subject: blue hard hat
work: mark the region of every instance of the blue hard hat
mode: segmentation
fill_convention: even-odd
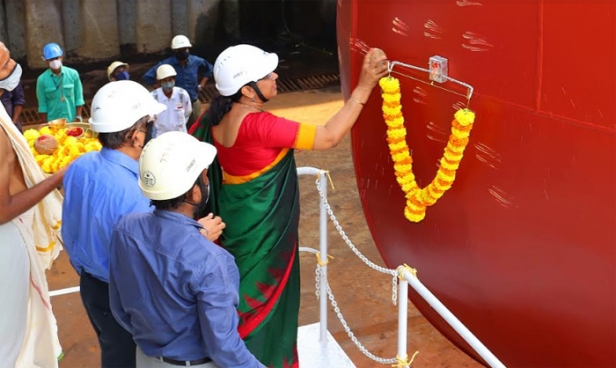
[[[54,59],[63,55],[63,51],[59,45],[55,43],[50,43],[46,45],[45,44],[43,51],[43,58],[46,60]]]

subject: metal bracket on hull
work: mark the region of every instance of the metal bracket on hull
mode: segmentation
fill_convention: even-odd
[[[448,59],[440,56],[432,56],[429,60],[429,69],[423,68],[413,65],[397,61],[388,61],[388,70],[390,74],[395,73],[416,81],[447,91],[466,98],[467,100],[467,108],[470,103],[474,90],[473,86],[455,79],[448,76]],[[425,81],[401,72],[393,70],[396,65],[415,70],[428,73],[430,81]],[[466,94],[465,94],[446,88],[437,85],[433,82],[442,83],[447,82],[447,81],[458,84],[468,89]]]

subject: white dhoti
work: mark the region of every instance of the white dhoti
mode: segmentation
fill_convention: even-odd
[[[62,353],[57,334],[57,324],[52,312],[44,270],[44,265],[37,253],[32,232],[34,210],[30,210],[11,222],[0,226],[0,301],[0,358],[0,368],[58,368],[57,358]]]
[[[0,226],[0,347],[0,356],[2,360],[0,367],[15,367],[17,359],[23,343],[26,330],[29,293],[29,283],[30,263],[26,246],[18,229],[13,223],[9,223]]]
[[[61,349],[57,335],[57,324],[52,312],[45,269],[49,269],[62,248],[59,235],[62,197],[58,191],[54,190],[35,206],[9,223],[0,225],[0,368],[57,368]],[[8,116],[4,108],[0,107],[0,126],[6,132],[21,166],[26,186],[30,188],[45,179],[44,173],[36,163],[27,143]]]

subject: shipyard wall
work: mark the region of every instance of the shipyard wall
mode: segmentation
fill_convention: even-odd
[[[51,41],[61,45],[71,60],[72,65],[89,63],[136,55],[161,53],[168,49],[172,37],[177,34],[187,35],[197,50],[239,42],[270,42],[283,34],[290,34],[296,38],[313,40],[325,37],[332,39],[335,31],[335,0],[119,0],[0,0],[0,40],[7,44],[14,58],[20,60],[30,68],[39,68],[47,66],[41,58],[43,46]]]

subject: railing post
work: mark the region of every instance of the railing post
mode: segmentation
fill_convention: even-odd
[[[327,280],[328,244],[327,233],[328,214],[325,200],[327,197],[327,171],[322,170],[312,167],[299,167],[297,170],[298,175],[317,175],[319,182],[319,189],[322,196],[320,199],[320,212],[319,235],[319,248],[318,259],[320,271],[319,290],[319,311],[320,333],[320,341],[326,344],[328,335],[327,322],[328,295],[327,290],[328,285]]]
[[[323,344],[327,342],[327,333],[328,329],[327,312],[328,303],[327,286],[327,273],[328,251],[328,242],[327,233],[328,215],[324,199],[327,199],[327,180],[325,171],[320,171],[319,176],[320,189],[323,196],[320,201],[320,224],[319,228],[320,238],[320,253],[319,255],[321,263],[320,298],[319,300],[320,304],[319,308],[320,314],[320,340]]]
[[[461,321],[446,308],[444,304],[437,299],[415,276],[408,271],[404,271],[404,277],[417,293],[458,333],[481,357],[491,368],[505,368],[505,366]]]
[[[398,285],[398,298],[397,296],[398,304],[398,340],[397,357],[402,360],[406,361],[408,356],[407,353],[407,333],[408,311],[408,282],[405,278],[400,278]]]

